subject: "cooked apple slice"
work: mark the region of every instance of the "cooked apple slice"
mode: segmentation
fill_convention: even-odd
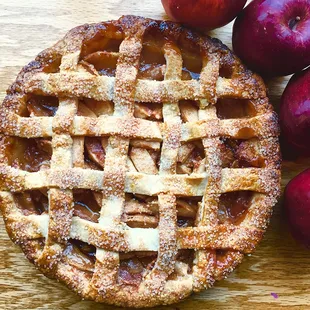
[[[99,117],[101,115],[112,115],[114,110],[114,106],[112,102],[110,101],[99,101],[92,99],[88,98],[84,98],[84,105],[88,108],[93,112]]]
[[[157,174],[158,170],[155,163],[150,154],[146,149],[138,148],[134,148],[134,146],[131,150],[129,155],[134,165],[138,171],[143,173],[150,174]]]
[[[85,145],[88,155],[90,159],[101,167],[104,168],[105,158],[105,151],[100,140],[100,139],[92,137],[85,137]]]
[[[182,120],[185,122],[194,122],[198,121],[198,109],[193,103],[195,102],[191,101],[187,101],[183,100],[185,101],[180,101],[179,105],[181,113]]]

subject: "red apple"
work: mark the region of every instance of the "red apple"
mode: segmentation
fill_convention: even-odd
[[[223,26],[233,20],[242,9],[244,6],[247,0],[162,0],[162,3],[168,16],[172,19],[176,21],[180,22],[192,27],[196,27],[203,28],[209,30],[217,28]]]
[[[233,31],[233,48],[235,52],[247,66],[255,71],[267,76],[279,76],[291,74],[301,70],[310,64],[310,0],[254,0],[240,13],[234,24]]]
[[[280,115],[280,122],[283,136],[286,142],[291,146],[294,151],[297,151],[302,154],[310,155],[310,78],[310,66],[309,68],[293,76],[289,82],[281,98]]]
[[[297,240],[303,244],[308,247],[310,246],[310,184],[310,169],[308,169],[303,172],[291,180],[286,187],[284,195],[284,205],[288,221],[293,237]]]

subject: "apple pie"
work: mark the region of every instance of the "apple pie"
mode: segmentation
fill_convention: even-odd
[[[0,110],[0,203],[7,231],[11,239],[21,247],[26,256],[46,276],[60,280],[83,298],[128,307],[145,307],[177,302],[191,294],[210,287],[233,271],[247,253],[251,253],[263,236],[279,194],[280,182],[280,161],[277,117],[268,100],[262,79],[245,68],[231,51],[218,40],[194,32],[172,22],[158,21],[132,16],[123,16],[120,20],[80,26],[72,30],[54,46],[42,52],[22,70],[8,91]]]

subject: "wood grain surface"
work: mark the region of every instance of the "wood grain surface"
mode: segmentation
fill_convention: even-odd
[[[271,224],[264,239],[254,254],[246,258],[236,271],[225,280],[216,284],[215,288],[194,295],[180,304],[159,308],[188,310],[197,309],[310,309],[310,260],[309,251],[302,248],[293,241],[287,229],[280,200],[275,209]],[[70,29],[80,24],[96,22],[109,19],[116,19],[123,14],[133,14],[156,18],[166,18],[160,0],[91,0],[87,1],[67,0],[0,0],[0,101],[4,98],[6,89],[14,80],[21,67],[33,59],[37,53],[50,46],[58,40]],[[82,301],[63,285],[44,277],[25,258],[18,247],[14,246],[8,237],[1,218],[0,232],[0,309],[115,309],[115,307],[97,304],[89,301]],[[284,161],[282,187],[295,175],[310,166],[310,159],[300,159],[293,161]],[[281,95],[289,77],[287,77],[267,81],[271,100],[277,109]],[[231,24],[225,27],[212,32],[211,35],[219,38],[231,48]],[[270,293],[277,293],[279,298],[274,298]]]

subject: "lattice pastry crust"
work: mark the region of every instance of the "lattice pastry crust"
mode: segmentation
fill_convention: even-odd
[[[197,291],[210,287],[229,273],[240,263],[245,253],[251,253],[262,237],[279,194],[280,166],[277,118],[266,96],[266,90],[261,78],[247,70],[226,46],[217,40],[199,35],[172,22],[158,21],[131,16],[125,16],[116,21],[81,26],[72,30],[57,44],[39,54],[36,59],[24,68],[8,91],[0,110],[0,190],[1,206],[7,230],[12,240],[22,248],[26,255],[45,275],[59,279],[84,298],[117,305],[139,307],[174,303]]]

